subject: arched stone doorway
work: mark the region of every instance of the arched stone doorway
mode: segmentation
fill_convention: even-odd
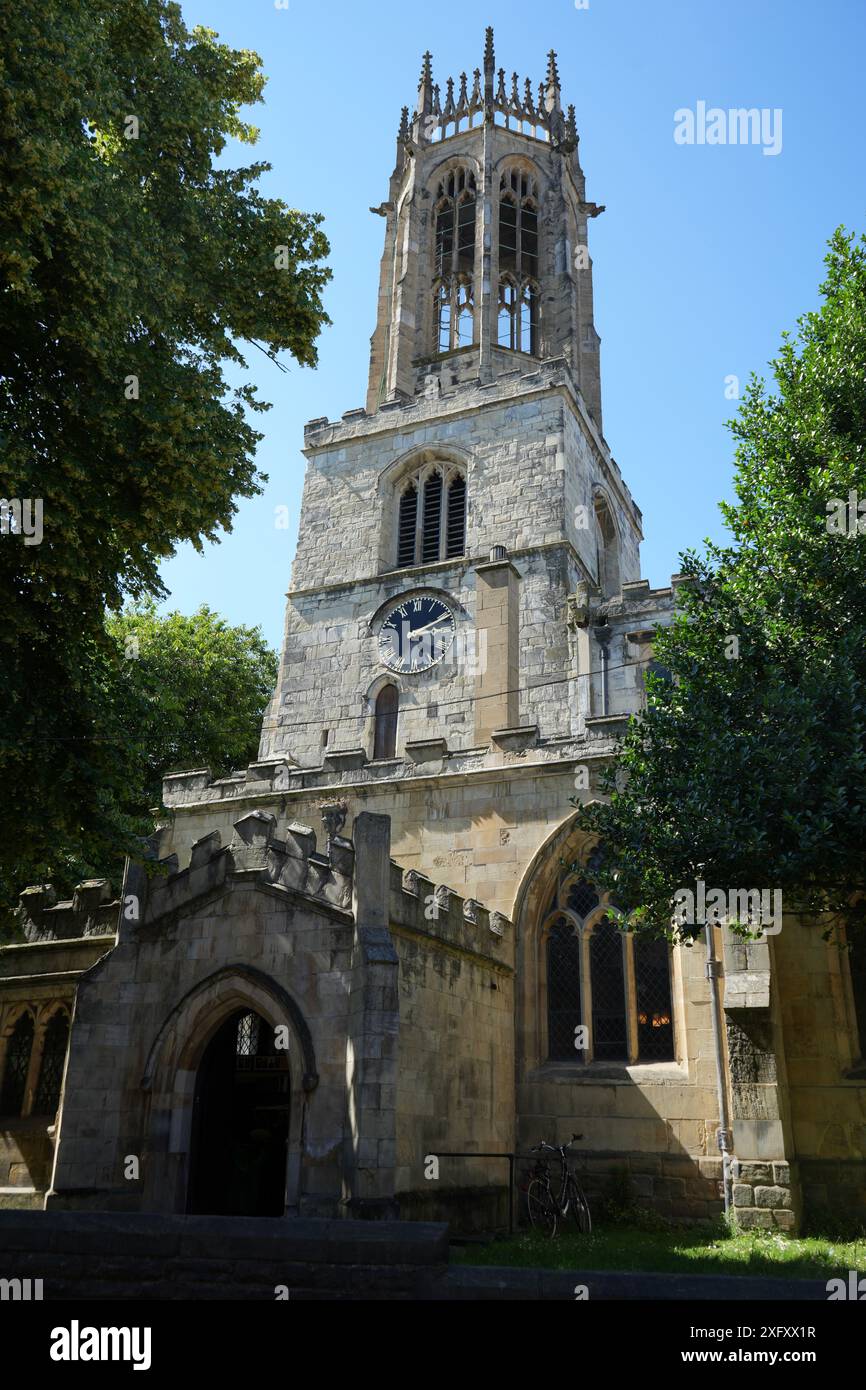
[[[319,1081],[311,1032],[297,1004],[284,988],[255,967],[238,963],[222,967],[188,991],[163,1022],[154,1039],[140,1083],[147,1111],[142,1121],[148,1137],[142,1201],[143,1210],[184,1212],[190,1210],[194,1110],[204,1059],[221,1028],[239,1015],[251,1013],[261,1018],[273,1038],[277,1027],[288,1032],[288,1051],[282,1053],[288,1064],[288,1114],[285,1174],[285,1213],[298,1210],[303,1188],[302,1164],[307,1124],[307,1110]]]
[[[193,1105],[187,1209],[190,1213],[259,1216],[283,1216],[286,1203],[286,1175],[291,1095],[291,1081],[287,1051],[275,1046],[275,1030],[256,1011],[239,1008],[220,1025],[205,1048],[197,1073]]]

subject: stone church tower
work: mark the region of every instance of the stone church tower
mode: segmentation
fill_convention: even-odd
[[[154,841],[155,877],[130,864],[120,903],[109,904],[106,884],[83,884],[68,904],[37,888],[21,899],[27,944],[0,950],[0,1075],[13,1057],[21,1124],[59,1099],[40,1082],[51,1019],[75,1009],[57,1133],[9,1150],[5,1162],[39,1203],[183,1211],[394,1212],[488,1225],[503,1218],[507,1167],[502,1160],[445,1159],[432,1177],[431,1154],[507,1152],[581,1133],[591,1180],[625,1169],[639,1198],[674,1219],[701,1218],[720,1210],[723,1175],[743,1225],[795,1228],[801,1192],[862,1187],[864,1140],[859,1114],[857,1005],[845,957],[802,923],[746,948],[716,932],[713,958],[620,934],[581,869],[593,847],[575,830],[575,803],[591,799],[631,715],[641,711],[654,631],[673,616],[677,585],[655,591],[640,576],[641,515],[604,438],[588,225],[603,209],[587,199],[573,106],[564,107],[555,53],[538,87],[498,70],[489,29],[481,68],[439,87],[426,53],[413,114],[404,108],[383,216],[384,240],[366,405],[305,426],[307,471],[277,689],[265,717],[258,763],[218,781],[205,769],[167,776],[163,797],[171,817]],[[819,1079],[836,1109],[832,1136],[817,1127],[806,1014],[830,1050]],[[241,1191],[231,1154],[248,1174],[254,1149],[270,1178]],[[217,1172],[206,1158],[215,1148],[228,1157]],[[141,1157],[135,1178],[123,1166],[130,1153]]]

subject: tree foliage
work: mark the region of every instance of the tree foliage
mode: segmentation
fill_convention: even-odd
[[[161,806],[162,776],[174,770],[208,766],[216,777],[256,760],[262,716],[276,682],[278,662],[258,628],[232,626],[204,605],[190,617],[177,612],[159,615],[153,601],[143,601],[106,620],[107,650],[99,648],[98,715],[112,776],[91,789],[100,813],[96,822],[82,821],[77,832],[54,833],[48,853],[40,857],[26,841],[9,848],[10,884],[3,907],[9,909],[26,883],[51,880],[66,893],[83,877],[106,876],[119,888],[124,848],[154,830],[153,812]]]
[[[795,336],[785,335],[773,368],[775,391],[753,377],[732,428],[736,441],[735,503],[721,505],[732,542],[681,558],[686,583],[674,623],[656,637],[655,656],[673,675],[671,684],[650,676],[648,710],[631,722],[607,785],[611,801],[582,810],[580,824],[601,838],[600,880],[634,909],[639,929],[668,930],[673,894],[702,880],[713,887],[782,889],[785,909],[812,912],[824,931],[843,918],[855,936],[863,919],[866,740],[866,242],[838,230],[830,242],[820,308],[800,318]]]
[[[47,861],[57,839],[109,840],[116,829],[104,814],[104,795],[115,804],[118,730],[106,701],[105,661],[112,658],[102,618],[125,599],[161,594],[158,566],[185,540],[200,548],[230,526],[238,499],[261,491],[254,458],[259,435],[250,414],[267,408],[246,378],[245,342],[314,365],[316,336],[327,320],[319,297],[329,275],[320,217],[295,211],[257,189],[264,162],[233,168],[217,162],[230,138],[251,144],[257,136],[240,112],[261,99],[264,80],[257,55],[221,45],[212,30],[186,30],[178,5],[159,0],[19,0],[0,8],[0,499],[42,499],[43,539],[32,545],[6,520],[0,531],[0,878],[20,855]],[[224,375],[227,363],[240,384],[230,388]]]

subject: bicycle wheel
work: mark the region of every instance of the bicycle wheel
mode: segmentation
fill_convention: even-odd
[[[590,1235],[592,1228],[591,1215],[587,1199],[576,1179],[572,1176],[569,1183],[569,1192],[568,1203],[573,1220],[579,1231],[584,1235]]]
[[[530,1224],[532,1228],[550,1237],[555,1236],[557,1225],[557,1210],[549,1189],[545,1183],[535,1178],[529,1185],[526,1196],[527,1200],[527,1208]]]

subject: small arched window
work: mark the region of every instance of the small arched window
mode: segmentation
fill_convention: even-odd
[[[404,568],[459,557],[465,553],[466,536],[467,489],[465,476],[459,465],[437,464],[424,464],[411,477],[400,480],[396,496],[397,568]]]
[[[397,729],[399,701],[399,692],[393,684],[389,683],[382,687],[377,696],[375,706],[374,748],[373,753],[374,760],[393,759],[396,755]]]
[[[25,1091],[35,1031],[33,1016],[28,1012],[24,1012],[19,1017],[8,1040],[2,1086],[0,1093],[0,1114],[11,1116],[19,1116],[22,1112],[25,1096]]]
[[[34,1113],[42,1115],[50,1115],[56,1112],[60,1097],[60,1093],[69,1035],[69,1018],[64,1010],[58,1010],[51,1018],[46,1027],[39,1077],[34,1104]]]
[[[617,530],[608,506],[603,496],[597,496],[594,502],[596,521],[597,565],[598,583],[604,598],[615,597],[620,591],[620,578],[619,547]]]

